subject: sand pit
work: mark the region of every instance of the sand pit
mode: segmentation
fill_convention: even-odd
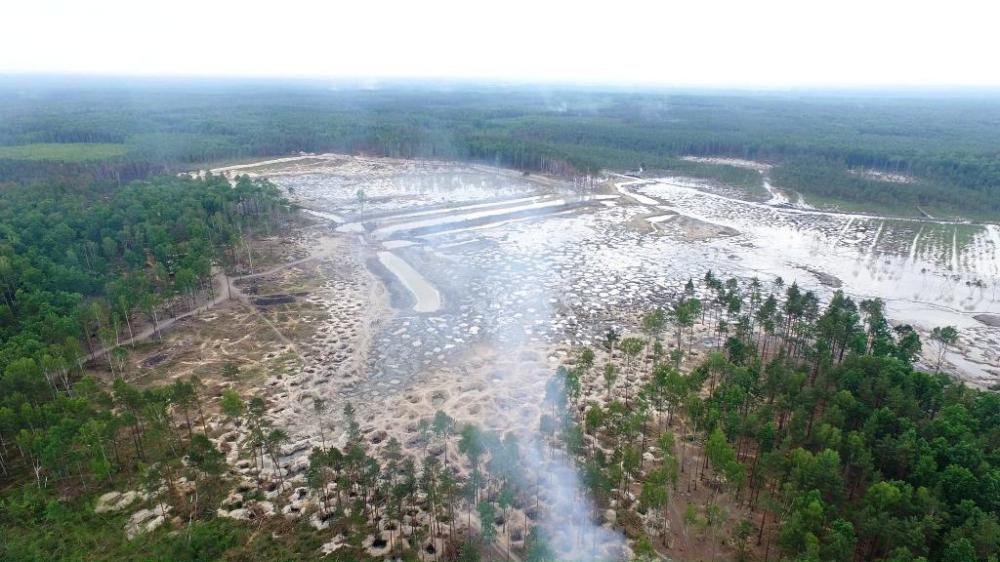
[[[306,155],[218,171],[233,176],[249,172],[270,178],[309,212],[311,224],[296,244],[301,257],[239,287],[249,298],[219,312],[218,321],[237,325],[208,354],[215,365],[234,360],[256,374],[234,384],[266,399],[268,417],[290,434],[277,466],[239,467],[246,478],[278,471],[301,486],[311,446],[346,442],[341,411],[348,402],[356,408],[368,446],[377,451],[393,437],[411,454],[437,456],[464,474],[456,441],[440,442],[426,436],[426,422],[440,409],[460,423],[474,423],[537,445],[546,381],[572,350],[584,345],[598,347],[607,330],[637,334],[639,314],[675,303],[689,279],[699,280],[710,268],[718,277],[760,278],[771,291],[776,277],[816,292],[824,302],[837,287],[857,298],[882,297],[893,323],[913,323],[922,334],[937,325],[955,324],[962,333],[961,344],[946,357],[945,369],[985,387],[1000,378],[997,353],[1000,329],[990,319],[1000,314],[1000,228],[935,221],[913,221],[794,208],[785,201],[746,201],[683,179],[645,180],[610,178],[584,194],[576,182],[447,163],[328,155]],[[145,359],[146,370],[175,369],[198,351],[180,339]],[[688,366],[717,344],[712,330],[699,322],[689,335]],[[253,511],[236,501],[226,513],[248,518]],[[514,511],[507,519],[524,523],[543,516]],[[368,549],[381,553],[386,539],[371,535]],[[290,494],[290,490],[269,490],[263,502]],[[246,439],[233,427],[233,451]],[[329,552],[343,547],[330,530]],[[585,503],[581,522],[593,517]],[[558,493],[548,503],[558,513]],[[541,443],[539,457],[552,460]],[[586,389],[597,400],[601,388]],[[231,461],[247,463],[234,452]]]

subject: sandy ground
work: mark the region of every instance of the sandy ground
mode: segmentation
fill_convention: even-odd
[[[733,158],[685,156],[682,160],[712,164],[718,164],[742,168],[751,169],[760,172],[768,172],[773,166],[768,163],[750,160]]]
[[[707,199],[683,181],[668,191],[657,181],[597,185],[609,196],[574,208],[565,196],[568,183],[491,168],[432,162],[325,155],[307,155],[221,170],[229,175],[249,171],[272,178],[301,204],[331,215],[316,217],[330,226],[327,233],[341,249],[313,274],[342,276],[333,284],[311,293],[307,300],[328,311],[330,320],[311,323],[310,355],[304,358],[303,380],[270,382],[277,392],[275,412],[283,423],[294,424],[311,395],[362,402],[390,400],[402,413],[380,408],[393,431],[448,402],[442,395],[463,397],[457,417],[487,412],[507,424],[517,424],[520,410],[498,409],[472,388],[447,392],[474,379],[491,386],[490,392],[512,405],[525,398],[526,380],[518,379],[510,394],[502,389],[505,377],[483,374],[482,358],[498,350],[524,349],[543,358],[541,365],[551,369],[558,347],[594,343],[607,327],[629,328],[626,310],[646,310],[667,304],[687,277],[699,278],[708,268],[741,276],[779,274],[826,295],[839,284],[849,292],[878,295],[884,287],[912,284],[915,294],[910,300],[891,298],[890,310],[907,323],[935,306],[934,321],[963,320],[963,339],[947,357],[947,364],[978,385],[988,384],[997,359],[991,349],[996,329],[970,319],[972,312],[992,311],[997,301],[983,296],[965,312],[940,298],[949,283],[933,282],[936,243],[922,230],[924,254],[907,256],[913,265],[901,272],[877,267],[880,252],[909,251],[910,242],[892,237],[910,226],[870,217],[785,208],[783,204],[743,202],[719,196]],[[813,265],[817,241],[804,241],[806,235],[825,237],[841,248],[831,254],[845,263],[833,273],[828,263]],[[665,246],[672,243],[666,279],[646,258]],[[956,259],[971,277],[990,265],[984,256]],[[539,366],[506,365],[498,372],[542,372]],[[988,247],[977,242],[969,249],[995,256],[995,240]],[[865,276],[858,276],[858,258],[871,261]],[[723,162],[768,171],[760,162]],[[918,277],[931,278],[909,281],[916,264],[925,269]],[[328,370],[329,357],[350,364]],[[934,221],[933,228],[957,228],[950,223]],[[364,189],[366,201],[358,201],[356,189]],[[783,249],[778,255],[768,251],[769,244]],[[344,302],[330,309],[331,297]],[[677,254],[677,242],[690,251]],[[399,267],[385,268],[387,259]]]

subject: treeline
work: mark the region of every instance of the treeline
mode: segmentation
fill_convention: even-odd
[[[134,180],[149,178],[166,172],[168,168],[165,164],[139,158],[127,158],[123,157],[109,160],[82,162],[70,162],[43,160],[24,160],[0,158],[0,191],[6,191],[7,186],[26,183],[51,182],[83,186],[93,182],[109,183],[127,183]]]
[[[890,327],[880,300],[856,302],[838,292],[827,305],[795,285],[724,282],[708,274],[701,284],[689,283],[685,295],[670,311],[655,311],[643,317],[643,336],[623,337],[610,331],[600,356],[587,348],[557,378],[574,413],[562,440],[579,456],[586,482],[602,505],[617,506],[620,522],[644,551],[683,557],[676,548],[706,543],[710,558],[853,562],[859,560],[995,561],[1000,544],[1000,394],[973,390],[944,375],[916,371],[911,365],[922,349],[918,335],[908,326]],[[717,350],[688,374],[678,369],[696,324],[714,334]],[[673,323],[674,345],[660,341]],[[954,339],[939,337],[935,345],[949,345]],[[582,441],[571,428],[582,427],[586,432]]]
[[[182,82],[168,85],[139,82],[123,86],[91,85],[89,89],[51,89],[42,84],[0,89],[0,145],[94,142],[122,144],[128,153],[108,162],[124,179],[203,163],[296,153],[334,151],[392,156],[476,160],[529,170],[591,172],[604,168],[632,171],[645,162],[646,168],[688,173],[711,173],[708,165],[696,170],[676,158],[685,155],[740,157],[777,163],[782,187],[862,203],[874,197],[882,203],[935,206],[989,216],[999,212],[1000,161],[996,149],[1000,127],[1000,104],[992,99],[868,96],[679,94],[464,87],[439,91],[430,86],[398,85],[375,90],[327,89],[315,82],[298,84]],[[857,168],[915,176],[916,186],[860,179],[847,173]],[[0,160],[0,180],[34,177],[45,167]],[[722,169],[715,178],[756,186],[755,178]],[[86,170],[105,174],[99,165],[86,165]]]
[[[997,209],[996,195],[986,180],[976,178],[996,178],[995,171],[989,171],[981,165],[993,166],[993,163],[981,162],[965,165],[957,161],[907,165],[900,168],[847,168],[843,161],[809,157],[788,161],[775,168],[772,173],[772,183],[780,187],[790,186],[807,195],[816,195],[828,200],[848,201],[859,205],[876,204],[885,207],[904,205],[914,209],[918,206],[931,208],[946,213],[960,213],[964,210],[972,216],[990,218]],[[908,179],[904,181],[881,181],[865,176],[863,171],[873,169],[901,175]],[[974,213],[977,208],[987,212]],[[928,178],[940,178],[936,182]]]

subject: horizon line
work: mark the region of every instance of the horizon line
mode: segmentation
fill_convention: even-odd
[[[869,92],[873,91],[928,92],[961,92],[1000,93],[1000,84],[873,82],[850,83],[846,82],[815,83],[811,82],[759,83],[735,82],[698,82],[606,79],[543,79],[532,77],[453,76],[443,75],[310,75],[171,73],[40,71],[12,70],[0,69],[0,79],[74,79],[105,80],[124,79],[140,81],[161,80],[168,81],[263,82],[279,84],[284,83],[349,83],[359,89],[376,89],[382,85],[421,84],[457,85],[536,87],[565,87],[649,90],[672,90],[759,91],[777,92],[812,91]]]

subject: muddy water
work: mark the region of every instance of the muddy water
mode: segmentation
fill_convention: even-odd
[[[439,292],[418,272],[404,260],[389,251],[381,251],[376,254],[380,261],[392,274],[396,276],[414,297],[415,302],[412,308],[415,312],[422,313],[436,312],[441,306],[441,300]]]
[[[375,229],[371,234],[375,239],[387,239],[400,232],[423,229],[471,221],[508,214],[530,211],[562,206],[566,204],[566,199],[555,199],[523,204],[495,206],[487,210],[472,210],[464,209],[429,218],[403,222]]]
[[[330,220],[336,223],[342,223],[346,222],[344,218],[339,215],[332,213],[330,213],[308,209],[304,210],[308,214],[321,218],[325,219]]]

